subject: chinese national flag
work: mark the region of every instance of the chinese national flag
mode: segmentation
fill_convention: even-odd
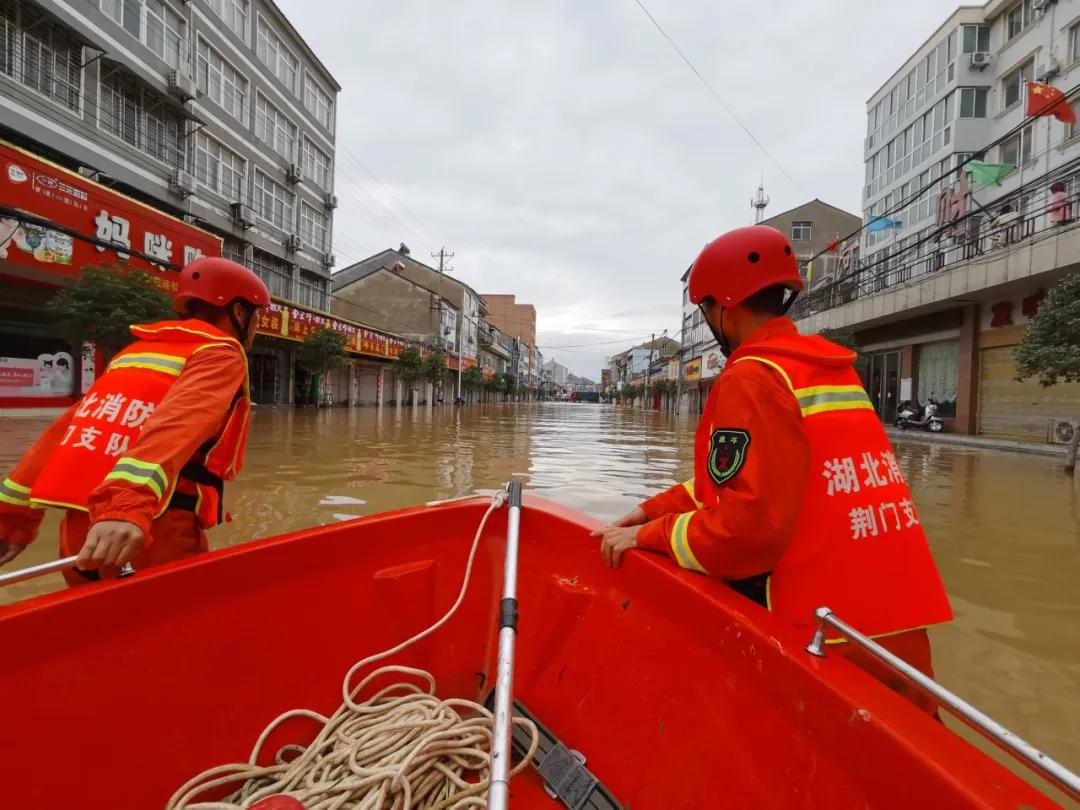
[[[1026,114],[1030,116],[1041,116],[1052,115],[1060,121],[1072,124],[1076,123],[1077,117],[1075,110],[1069,105],[1062,91],[1049,85],[1030,81],[1027,86],[1027,105]]]

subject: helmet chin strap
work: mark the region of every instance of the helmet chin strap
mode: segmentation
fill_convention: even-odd
[[[714,328],[707,314],[703,305],[698,305],[701,311],[706,324],[713,335],[721,351],[725,358],[731,357],[732,349],[730,342],[723,333],[723,325],[724,309],[721,307],[720,316],[720,330]]]

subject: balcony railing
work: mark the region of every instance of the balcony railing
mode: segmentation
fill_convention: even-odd
[[[886,255],[882,251],[868,259],[856,258],[847,269],[842,269],[823,280],[796,301],[788,316],[797,320],[909,284],[958,265],[983,258],[988,260],[1006,254],[1023,243],[1049,237],[1050,233],[1072,227],[1080,213],[1080,170],[1073,166],[1072,173],[1054,179],[1072,190],[1055,198],[1047,184],[1035,191],[1029,186],[1014,191],[950,224],[933,226],[921,236],[909,237],[913,241]],[[1010,203],[1014,209],[1023,209],[1010,216],[992,215]]]

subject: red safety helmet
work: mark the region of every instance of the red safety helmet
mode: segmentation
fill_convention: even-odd
[[[201,257],[191,262],[181,271],[174,305],[181,314],[186,313],[188,303],[196,299],[218,307],[225,307],[238,299],[258,308],[270,304],[270,294],[265,284],[255,273],[239,263],[219,257]]]
[[[797,261],[789,241],[780,231],[768,226],[755,225],[735,229],[724,234],[707,244],[692,266],[689,278],[689,300],[699,306],[705,298],[710,297],[725,308],[737,305],[758,291],[774,285],[782,285],[800,293],[804,287]]]

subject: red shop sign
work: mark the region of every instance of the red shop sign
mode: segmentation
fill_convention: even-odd
[[[0,261],[58,275],[75,276],[87,265],[104,265],[156,271],[162,288],[174,290],[176,273],[159,264],[132,255],[126,251],[137,251],[166,263],[182,266],[201,255],[221,256],[221,238],[0,140],[0,203],[83,235],[114,244],[115,248],[101,247],[58,230],[18,221],[0,214]]]

